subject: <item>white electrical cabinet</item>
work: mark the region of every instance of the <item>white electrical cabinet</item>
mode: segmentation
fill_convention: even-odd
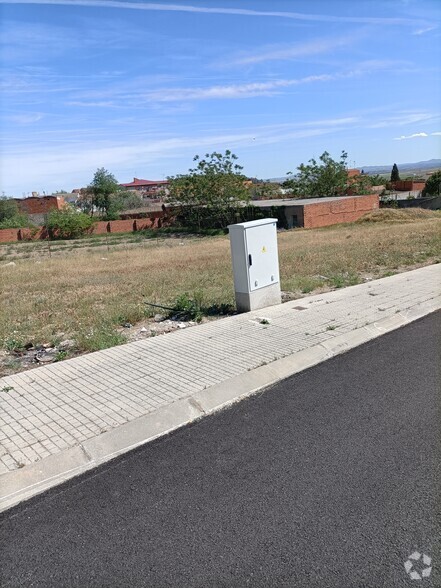
[[[229,226],[230,240],[237,309],[245,311],[253,310],[281,302],[277,240],[277,219],[269,218]]]

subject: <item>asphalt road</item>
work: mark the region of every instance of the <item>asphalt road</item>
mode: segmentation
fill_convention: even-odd
[[[76,587],[204,587],[386,588],[414,586],[441,587],[441,528],[439,514],[440,471],[439,418],[441,313],[437,313],[284,381],[261,394],[140,449],[11,510],[1,516],[1,586]],[[431,576],[411,580],[403,564],[415,550],[433,558]],[[410,571],[423,574],[422,556]]]

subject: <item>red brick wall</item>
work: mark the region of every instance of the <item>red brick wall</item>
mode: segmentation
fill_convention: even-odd
[[[45,227],[36,227],[35,229],[23,228],[18,230],[18,240],[37,240],[44,239],[48,237],[47,231]]]
[[[367,212],[379,207],[379,196],[375,194],[350,198],[346,198],[336,201],[310,204],[304,205],[304,228],[313,228],[322,227],[345,222],[353,222]]]
[[[162,226],[164,213],[162,211],[153,213],[151,218],[135,219],[108,221],[96,221],[88,233],[92,234],[121,233],[125,232],[138,231],[151,228],[157,228]],[[45,227],[38,227],[37,230],[25,228],[21,229],[6,229],[0,230],[0,242],[6,242],[26,240],[38,240],[47,238],[48,235]]]
[[[160,217],[155,218],[133,219],[109,221],[99,221],[92,226],[90,233],[96,234],[115,233],[137,231],[145,229],[159,227],[158,222],[160,221]]]
[[[400,180],[393,183],[394,189],[398,191],[419,191],[423,190],[425,186],[425,182],[423,181],[404,180]]]
[[[19,240],[18,239],[18,233],[19,229],[3,229],[1,230],[0,231],[0,242],[3,243],[15,241]]]

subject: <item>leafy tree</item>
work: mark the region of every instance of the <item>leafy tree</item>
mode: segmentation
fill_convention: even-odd
[[[348,184],[347,166],[346,164],[348,156],[346,152],[342,151],[339,161],[334,161],[326,150],[319,158],[319,163],[314,158],[310,159],[307,165],[303,164],[297,167],[298,173],[294,176],[291,171],[286,174],[292,176],[282,184],[289,189],[294,196],[316,197],[320,197],[341,195],[345,194]]]
[[[365,174],[363,175],[358,175],[347,179],[347,185],[345,193],[349,195],[357,195],[368,194],[372,193],[372,188],[373,184],[371,178]]]
[[[396,163],[394,163],[392,168],[390,180],[391,182],[395,182],[400,181],[400,179],[398,167]]]
[[[93,223],[92,217],[82,212],[75,210],[72,206],[67,206],[59,210],[56,209],[49,211],[46,224],[50,236],[53,238],[65,239],[76,238],[84,234],[89,230]]]
[[[422,193],[423,196],[440,195],[441,193],[441,170],[438,170],[431,175],[426,181],[426,183]]]
[[[13,217],[16,216],[19,212],[18,204],[14,199],[5,197],[0,197],[0,222]]]
[[[80,190],[77,200],[75,204],[81,211],[88,214],[93,215],[93,207],[94,209],[93,200],[93,194],[88,187]]]
[[[124,190],[118,183],[114,176],[104,168],[100,168],[95,172],[93,180],[89,186],[80,193],[77,203],[80,209],[84,212],[92,215],[97,209],[105,220],[114,220],[118,218],[121,211],[136,208],[142,206],[142,199],[136,192]]]
[[[253,185],[251,189],[251,195],[252,199],[259,200],[275,199],[280,197],[279,184],[271,182],[267,182],[261,181]]]
[[[0,229],[9,228],[18,228],[32,226],[34,225],[29,220],[26,214],[20,213],[18,205],[14,199],[5,197],[0,197]]]
[[[189,169],[187,174],[169,177],[169,192],[167,199],[178,211],[178,220],[184,225],[199,229],[204,228],[224,228],[230,223],[235,222],[237,212],[244,202],[249,202],[249,189],[247,185],[247,178],[241,173],[242,167],[237,162],[238,157],[227,149],[224,154],[216,152],[205,154],[204,159],[197,155],[192,160],[197,162],[196,167]]]
[[[377,185],[382,185],[387,183],[387,179],[386,177],[379,174],[376,174],[368,176],[370,182],[372,186]]]
[[[124,210],[129,210],[141,207],[143,203],[141,196],[137,192],[128,190],[120,190],[112,195],[110,201],[110,206],[107,213],[107,218],[113,217],[117,218],[120,212]]]
[[[29,219],[26,214],[20,213],[12,217],[7,218],[0,222],[0,229],[21,228],[28,227],[30,228],[35,226]]]
[[[111,205],[112,195],[116,194],[120,190],[120,186],[114,176],[104,168],[99,168],[95,173],[92,181],[87,188],[86,192],[88,192],[91,196],[91,214],[93,214],[94,209],[98,209],[103,215],[107,216]]]

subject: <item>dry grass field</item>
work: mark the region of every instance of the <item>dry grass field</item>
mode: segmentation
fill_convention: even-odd
[[[228,237],[220,237],[153,240],[129,244],[123,247],[68,248],[51,257],[42,249],[37,258],[31,244],[21,244],[29,248],[26,257],[19,250],[20,244],[16,246],[15,266],[3,266],[13,258],[3,256],[0,266],[1,293],[0,344],[6,351],[17,349],[29,342],[36,344],[48,343],[54,345],[62,339],[71,338],[76,340],[76,352],[93,351],[125,341],[118,328],[124,322],[135,324],[153,311],[144,301],[172,306],[179,295],[186,292],[201,299],[204,306],[234,303],[233,285]],[[280,232],[278,236],[282,290],[296,298],[311,292],[322,291],[354,284],[432,263],[441,262],[441,217],[438,213],[384,210],[373,214],[362,222],[319,229]],[[4,254],[6,246],[0,246],[0,255]]]

